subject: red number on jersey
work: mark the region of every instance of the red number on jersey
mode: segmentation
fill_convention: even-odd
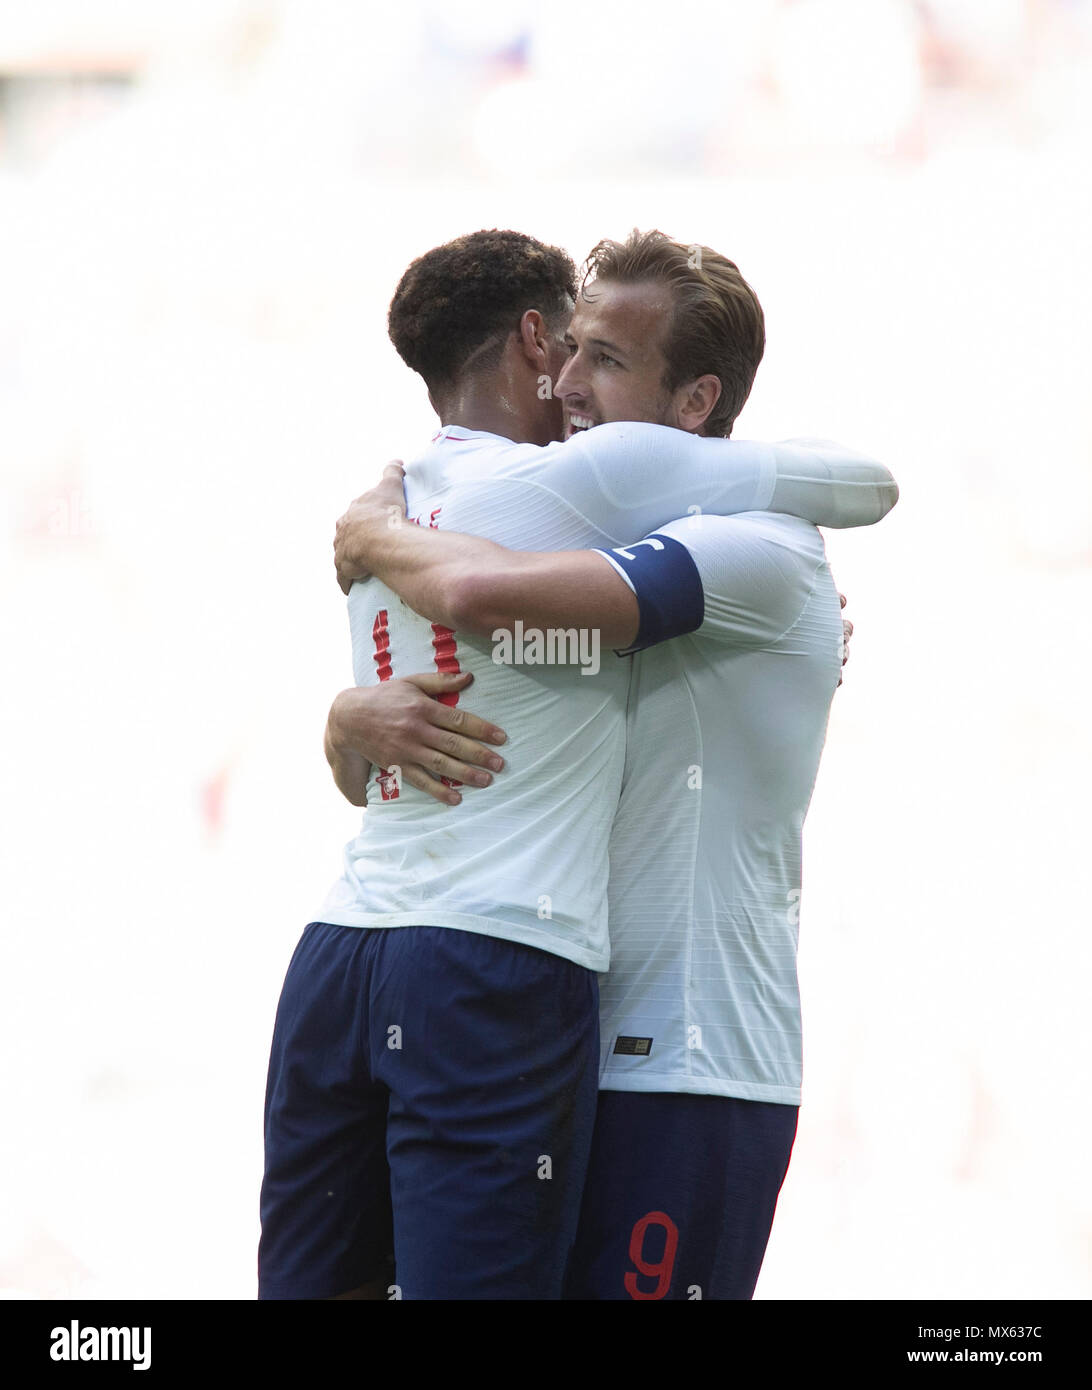
[[[390,642],[388,609],[380,609],[377,614],[373,627],[373,638],[375,646],[374,659],[376,663],[378,679],[381,683],[392,678],[392,658]],[[457,645],[453,629],[433,623],[434,664],[439,672],[458,674],[461,670],[457,657]],[[378,780],[383,801],[395,799],[400,795],[397,780],[383,767],[379,772]],[[437,697],[440,703],[453,707],[458,703],[459,692],[449,692]],[[441,781],[450,788],[459,788],[462,783],[442,776]]]
[[[624,1285],[632,1300],[656,1300],[664,1298],[670,1285],[678,1241],[678,1230],[674,1222],[664,1212],[654,1211],[645,1215],[634,1225],[629,1246],[629,1255],[640,1274],[658,1279],[657,1286],[651,1291],[642,1291],[638,1286],[638,1274],[632,1271],[625,1272]],[[647,1231],[650,1226],[662,1226],[664,1233],[664,1246],[662,1258],[657,1262],[650,1262],[643,1257],[643,1250]]]
[[[458,674],[461,670],[457,657],[457,643],[452,629],[433,623],[432,627],[433,633],[434,660],[437,670],[442,673]],[[458,703],[458,692],[448,692],[437,697],[440,703],[453,707]]]
[[[377,665],[378,681],[383,682],[392,678],[392,670],[388,621],[388,611],[382,608],[377,614],[373,628],[373,638],[375,646],[374,659]],[[382,801],[397,799],[400,794],[398,779],[385,768],[379,768],[378,779]]]
[[[444,673],[458,674],[461,670],[457,657],[457,645],[453,629],[432,623],[433,634],[434,659],[437,670]],[[459,692],[447,692],[437,697],[439,702],[449,707],[458,705]],[[458,788],[463,784],[453,779],[442,777],[441,782],[450,788]]]
[[[380,609],[377,614],[373,627],[373,638],[375,646],[374,660],[376,661],[378,680],[382,682],[391,679],[392,673],[388,619],[388,613],[387,609]]]

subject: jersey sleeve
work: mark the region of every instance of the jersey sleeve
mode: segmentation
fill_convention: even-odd
[[[875,460],[829,441],[796,438],[773,445],[776,476],[768,511],[791,515],[818,525],[841,529],[872,525],[881,520],[895,505],[899,496],[898,486],[889,470]]]
[[[826,566],[822,539],[814,527],[794,518],[770,514],[723,517],[702,514],[676,520],[636,544],[599,552],[623,577],[637,596],[640,618],[637,639],[621,655],[629,655],[676,636],[692,633],[728,644],[754,649],[775,641],[792,628],[809,601],[817,572]]]
[[[608,539],[621,543],[646,534],[682,515],[724,515],[773,510],[797,516],[814,524],[844,527],[867,525],[879,520],[894,504],[899,493],[890,472],[880,463],[827,442],[805,441],[770,444],[702,437],[667,427],[643,423],[617,422],[600,425],[554,447],[534,481],[555,491]]]

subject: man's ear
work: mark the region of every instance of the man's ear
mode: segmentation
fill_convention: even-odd
[[[722,395],[722,383],[716,375],[708,374],[676,389],[674,403],[678,428],[695,433],[702,427]]]
[[[528,309],[521,317],[519,330],[520,348],[526,359],[536,372],[540,374],[545,372],[547,363],[548,334],[542,314],[538,310]]]

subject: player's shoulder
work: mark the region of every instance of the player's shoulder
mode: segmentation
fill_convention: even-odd
[[[767,550],[781,558],[797,557],[803,562],[820,562],[826,556],[822,533],[811,522],[783,513],[754,511],[721,516],[697,512],[671,522],[659,530],[696,553],[707,549],[736,548],[757,554]]]
[[[575,432],[567,439],[536,447],[535,457],[530,461],[544,468],[558,466],[582,466],[619,453],[626,455],[658,448],[662,451],[676,442],[680,432],[665,426],[642,422],[615,421],[603,423],[589,429]]]
[[[616,477],[618,468],[635,463],[655,449],[664,450],[664,439],[679,433],[659,426],[611,422],[546,445],[505,440],[497,436],[479,434],[473,438],[447,439],[429,446],[430,468],[442,468],[445,479],[469,483],[487,479],[493,484],[515,483],[567,496],[593,483],[602,488],[604,478]]]
[[[407,488],[428,496],[454,487],[471,486],[484,481],[528,474],[538,468],[542,447],[534,444],[517,442],[495,434],[456,427],[444,427],[406,466]]]
[[[538,461],[541,468],[564,470],[575,469],[601,476],[603,471],[621,467],[631,474],[649,466],[671,467],[703,455],[704,446],[722,444],[726,441],[709,441],[675,428],[650,422],[610,421],[575,433],[566,440],[546,445],[541,449]]]
[[[666,426],[645,422],[605,422],[589,430],[576,433],[566,440],[553,441],[544,445],[514,441],[495,434],[458,427],[445,427],[438,432],[426,447],[407,467],[407,471],[443,468],[486,460],[493,474],[515,474],[528,477],[553,470],[579,469],[616,455],[629,458],[651,452],[657,457],[693,447],[696,438]]]

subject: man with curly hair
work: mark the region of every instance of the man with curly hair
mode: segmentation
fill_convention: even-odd
[[[294,954],[279,1007],[270,1068],[260,1276],[262,1297],[363,1296],[385,1281],[385,1259],[393,1248],[403,1298],[559,1298],[592,1141],[598,1066],[598,973],[607,969],[607,849],[625,768],[629,666],[555,633],[554,653],[499,661],[471,568],[421,565],[439,584],[410,596],[402,542],[489,537],[490,553],[578,551],[614,579],[624,547],[696,507],[702,516],[776,510],[835,525],[875,521],[891,503],[887,473],[876,464],[818,448],[737,444],[700,432],[727,392],[741,406],[762,353],[761,310],[751,310],[751,334],[721,375],[690,371],[685,355],[665,373],[654,328],[672,307],[662,288],[633,344],[648,399],[610,423],[611,387],[564,420],[556,386],[571,372],[575,270],[565,253],[512,232],[480,232],[431,251],[408,269],[391,303],[390,336],[406,363],[421,373],[443,427],[405,475],[411,527],[387,505],[378,527],[389,532],[391,579],[351,583],[349,609],[357,685],[372,687],[397,728],[410,690],[442,743],[421,761],[355,748],[332,711],[326,748],[339,788],[368,811],[337,883]],[[701,577],[678,569],[690,606],[649,599],[654,584],[632,574],[616,587],[596,586],[597,631],[644,646],[693,629]],[[372,514],[348,519],[343,543],[362,532],[372,569],[386,569]],[[469,679],[496,722],[488,724],[457,707]],[[509,733],[501,783],[487,788],[502,759],[474,739],[495,743]],[[584,548],[623,548],[613,562]],[[736,271],[735,294],[757,304]],[[655,540],[676,557],[683,545]]]

